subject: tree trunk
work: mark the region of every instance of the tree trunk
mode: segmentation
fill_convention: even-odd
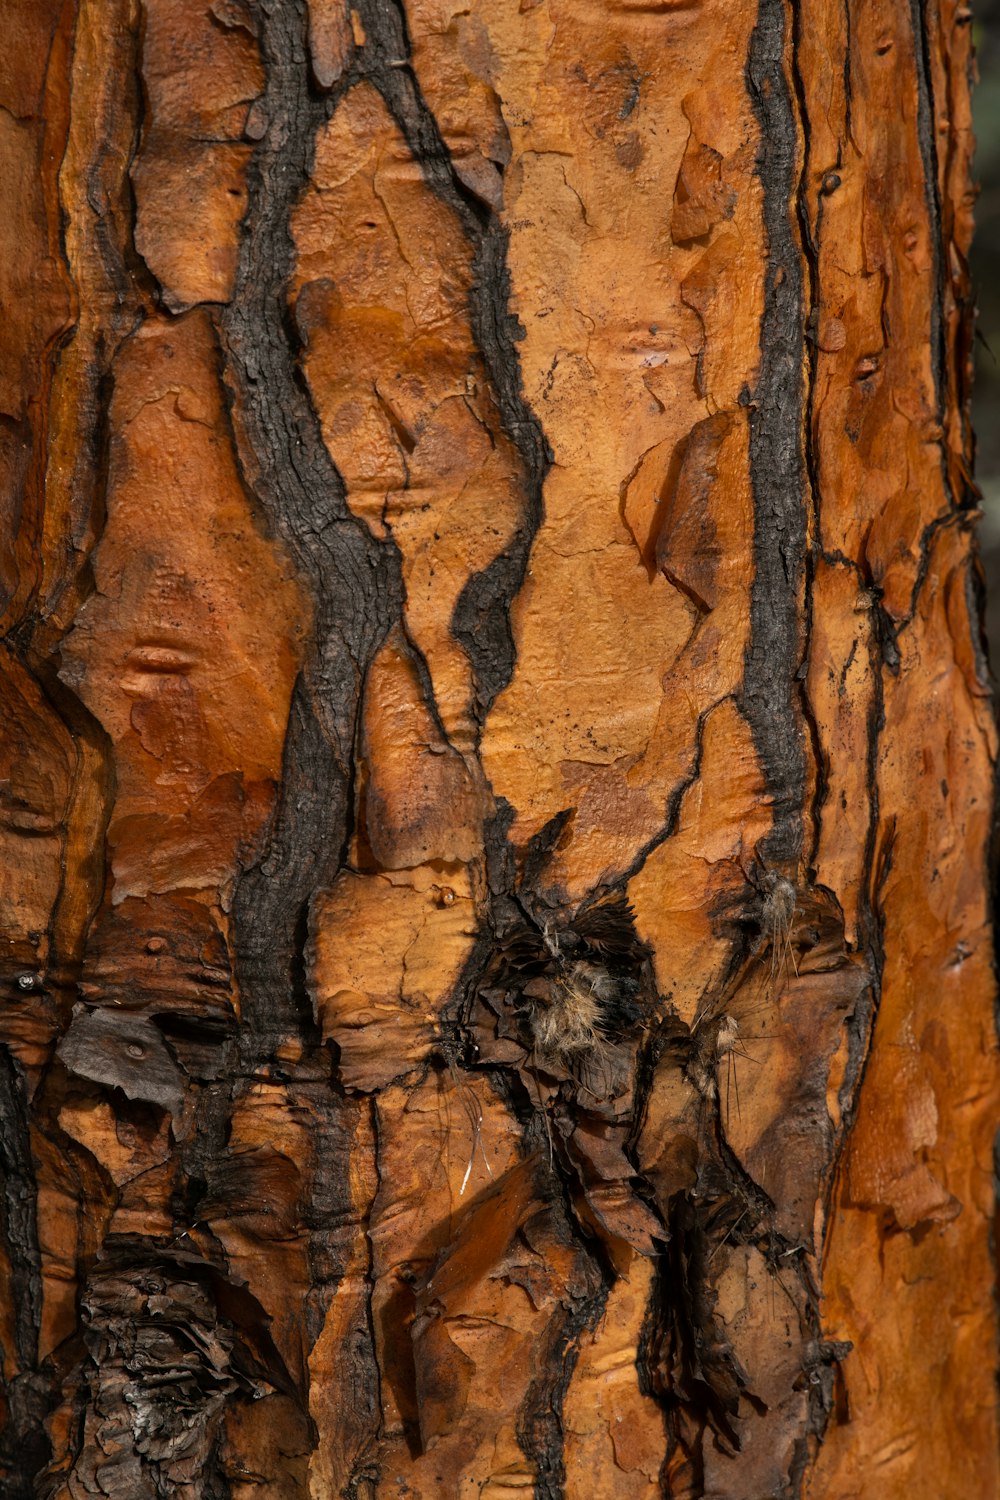
[[[2,1024],[0,1055],[0,1352],[6,1404],[0,1487],[13,1500],[440,1498],[997,1497],[992,1137],[998,1102],[988,897],[994,727],[981,643],[968,426],[969,12],[953,0],[405,0],[127,0],[5,0],[2,55],[3,281]]]

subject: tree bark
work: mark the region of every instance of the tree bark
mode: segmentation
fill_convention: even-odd
[[[601,1500],[997,1496],[992,1136],[999,1097],[988,889],[995,732],[981,638],[969,429],[970,15],[951,0],[355,0],[6,0],[0,61],[2,452],[0,1198],[0,1489],[13,1500],[459,1497]]]

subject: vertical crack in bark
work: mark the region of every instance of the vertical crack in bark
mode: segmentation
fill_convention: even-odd
[[[812,176],[812,154],[804,81],[800,68],[801,14],[795,10],[792,23],[792,79],[804,140],[797,199],[797,216],[804,254],[805,278],[804,289],[808,299],[808,327],[815,333],[820,315],[819,258],[823,227],[825,196],[817,193],[815,226],[810,225],[810,183]],[[811,520],[809,543],[804,552],[803,661],[809,662],[813,630],[814,586],[817,559],[822,550],[821,493],[815,439],[815,409],[817,350],[814,337],[806,343],[805,383],[802,438]],[[799,698],[815,766],[815,781],[810,810],[810,844],[806,854],[811,866],[816,860],[820,844],[823,811],[828,795],[828,777],[819,724],[811,704],[803,674]],[[850,129],[850,25],[848,5],[844,72],[847,133]]]
[[[803,679],[811,639],[815,561],[822,548],[818,470],[813,444],[815,353],[805,344],[805,331],[819,316],[820,299],[818,252],[823,206],[820,198],[815,227],[810,223],[810,155],[804,82],[797,67],[800,31],[794,8],[788,20],[784,0],[761,0],[746,72],[762,139],[758,163],[768,255],[760,348],[761,362],[750,410],[750,465],[755,514],[751,624],[742,699],[773,799],[774,825],[762,851],[773,862],[817,857],[827,787],[820,731]],[[831,1359],[824,1344],[818,1289],[807,1262],[770,1244],[768,1262],[776,1267],[780,1258],[801,1285],[798,1306],[809,1395],[805,1423],[794,1442],[788,1473],[788,1493],[799,1493],[810,1458],[822,1436],[832,1404]],[[841,1093],[845,1111],[852,1104],[865,1057],[874,1007],[870,990],[848,1022],[850,1060]],[[816,768],[809,850],[802,851],[805,815],[806,763],[804,730],[810,735]],[[869,723],[869,761],[876,760],[881,699],[877,694],[874,723]],[[865,868],[870,870],[878,817],[874,791]],[[720,1153],[733,1179],[737,1162],[729,1159],[720,1130]],[[795,173],[799,123],[804,137],[801,168]],[[791,26],[789,76],[784,69]],[[793,211],[802,243],[796,242]]]
[[[772,862],[794,862],[801,850],[805,765],[803,730],[796,702],[795,681],[801,659],[799,600],[804,578],[806,540],[805,475],[802,453],[804,294],[800,252],[793,233],[790,211],[795,199],[796,118],[784,68],[786,21],[784,0],[761,0],[746,67],[748,86],[762,137],[757,169],[763,192],[763,213],[768,252],[758,380],[747,400],[750,406],[750,469],[755,514],[754,543],[755,574],[750,599],[751,626],[740,705],[750,725],[772,797],[774,825],[763,851]]]
[[[222,318],[238,453],[251,490],[257,495],[274,529],[289,542],[311,585],[315,605],[314,650],[297,687],[286,746],[281,799],[264,856],[239,880],[233,906],[245,1025],[267,1053],[267,1038],[303,1027],[307,1010],[297,951],[302,915],[311,892],[331,879],[340,861],[350,818],[350,791],[358,705],[366,666],[400,611],[402,594],[398,551],[377,541],[347,507],[343,482],[324,444],[316,416],[295,363],[296,342],[286,310],[286,289],[293,259],[289,214],[309,176],[316,132],[335,105],[313,99],[308,90],[305,4],[266,0],[260,7],[260,40],[268,77],[262,103],[269,125],[254,159],[233,299]]]
[[[402,4],[395,0],[359,0],[357,8],[365,30],[365,75],[379,91],[414,154],[429,186],[456,214],[473,249],[473,282],[469,301],[472,332],[495,393],[504,430],[514,444],[524,465],[525,521],[505,551],[467,581],[455,607],[451,630],[471,660],[477,690],[478,716],[482,723],[494,700],[512,678],[516,653],[509,623],[510,607],[523,582],[531,547],[542,516],[542,486],[552,457],[539,420],[523,396],[519,361],[513,344],[521,331],[516,317],[509,312],[510,278],[506,258],[509,235],[496,214],[480,203],[458,178],[433,113],[424,98],[410,61],[411,51]]]
[[[929,337],[932,371],[938,417],[943,419],[946,395],[945,369],[946,361],[944,302],[944,264],[942,254],[942,219],[938,175],[938,160],[935,136],[935,114],[924,0],[911,0],[909,5],[914,47],[914,70],[917,100],[916,127],[924,181],[924,194],[929,223],[928,240],[932,264]],[[956,504],[942,447],[942,469],[946,491],[951,503]]]
[[[362,1219],[365,1247],[364,1279],[366,1290],[363,1325],[359,1330],[353,1353],[355,1407],[369,1419],[369,1439],[363,1443],[353,1459],[350,1478],[344,1492],[352,1500],[363,1500],[366,1495],[377,1490],[379,1475],[375,1437],[381,1428],[383,1405],[383,1375],[378,1356],[378,1339],[372,1300],[376,1283],[376,1249],[372,1232],[372,1213],[381,1183],[378,1106],[374,1096],[364,1101],[373,1145],[373,1162],[376,1180],[375,1191],[363,1208]]]
[[[662,826],[639,850],[620,878],[623,889],[627,889],[629,882],[642,870],[650,856],[668,840],[676,835],[685,798],[701,777],[705,728],[710,716],[724,704],[732,700],[732,695],[728,694],[710,704],[699,713],[695,726],[690,764],[685,773],[673,783],[666,799],[664,821]]]
[[[848,1138],[868,1059],[880,999],[884,961],[883,925],[879,904],[879,891],[891,864],[891,838],[887,843],[881,870],[877,861],[880,818],[879,762],[881,736],[885,723],[884,690],[885,646],[881,636],[892,628],[883,613],[874,609],[869,611],[870,629],[868,645],[872,690],[867,719],[867,755],[866,778],[869,811],[858,900],[858,923],[862,946],[871,977],[871,986],[862,996],[847,1023],[848,1057],[839,1097],[842,1139]]]

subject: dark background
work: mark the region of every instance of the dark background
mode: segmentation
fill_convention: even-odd
[[[976,478],[982,493],[983,520],[979,530],[987,582],[987,624],[994,675],[1000,675],[1000,0],[979,0],[975,7],[974,31],[980,79],[972,97],[977,145],[974,170],[981,187],[976,216],[976,231],[971,259],[972,279],[979,309],[973,420],[977,441]]]

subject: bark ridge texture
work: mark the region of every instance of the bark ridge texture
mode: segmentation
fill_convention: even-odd
[[[7,0],[0,23],[0,286],[0,986],[0,1490],[12,1500],[436,1500],[997,1497],[992,1135],[998,1102],[988,877],[995,735],[982,647],[968,421],[971,26],[953,0]]]

